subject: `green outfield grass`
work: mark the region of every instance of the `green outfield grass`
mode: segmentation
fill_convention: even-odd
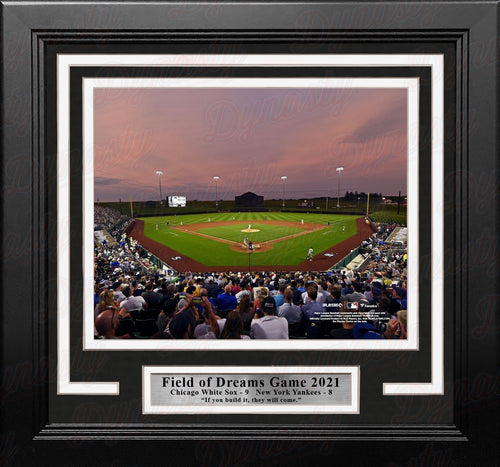
[[[253,234],[247,234],[248,238],[254,242],[265,241],[282,237],[303,231],[299,226],[301,221],[321,224],[324,229],[275,243],[270,251],[264,252],[255,251],[251,259],[252,266],[285,265],[295,265],[304,261],[308,248],[312,246],[317,254],[342,241],[356,234],[356,216],[297,213],[269,212],[265,213],[222,213],[141,218],[145,224],[144,230],[146,236],[208,266],[231,266],[240,267],[248,265],[248,255],[246,251],[238,252],[231,250],[230,245],[171,228],[171,227],[205,222],[208,227],[201,229],[201,233],[220,238],[241,242],[245,235],[241,230],[247,228],[250,222],[254,228],[260,229],[261,240]],[[266,220],[296,222],[298,227],[278,226],[258,223],[258,220]],[[235,221],[235,225],[215,228],[210,227],[210,222]],[[345,232],[341,230],[345,225]]]

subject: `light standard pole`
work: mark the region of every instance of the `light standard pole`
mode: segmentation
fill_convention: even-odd
[[[340,176],[341,172],[345,169],[342,167],[337,167],[336,170],[337,171],[339,176],[338,177],[338,195],[337,208],[340,208]]]
[[[248,246],[249,250],[248,252],[249,268],[249,272],[251,275],[251,256],[253,252],[253,248],[254,249],[252,241],[250,241]]]
[[[283,201],[282,206],[284,209],[285,205],[285,183],[287,179],[287,176],[281,176],[281,180],[283,181]]]
[[[159,178],[159,182],[160,200],[160,204],[164,203],[163,202],[162,198],[161,181],[161,176],[163,175],[163,171],[161,170],[156,170],[156,174],[157,174]]]
[[[217,210],[218,208],[218,180],[221,178],[218,176],[213,176],[214,181],[215,179],[216,195],[216,200],[215,204]]]

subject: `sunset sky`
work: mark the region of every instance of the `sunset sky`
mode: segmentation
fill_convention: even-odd
[[[283,191],[281,176],[286,176],[285,189],[287,198],[336,197],[338,178],[336,167],[345,167],[340,179],[341,197],[347,191],[381,192],[388,195],[406,192],[407,132],[407,91],[403,89],[343,89],[191,88],[167,89],[128,88],[124,89],[94,89],[94,154],[95,200],[106,201],[128,200],[131,195],[134,201],[159,200],[159,180],[155,170],[163,170],[161,181],[163,197],[170,195],[185,195],[188,199],[215,200],[215,183],[212,176],[220,176],[217,187],[219,199],[234,199],[235,195],[251,191],[270,199],[281,199]]]

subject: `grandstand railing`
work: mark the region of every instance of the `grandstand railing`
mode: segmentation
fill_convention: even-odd
[[[368,257],[359,265],[357,269],[360,270],[361,270],[365,269],[372,259],[370,255],[368,255]]]
[[[340,269],[346,267],[359,253],[359,247],[357,247],[333,266],[329,269]]]
[[[162,270],[164,267],[171,270],[175,270],[175,268],[173,268],[162,260],[156,256],[151,253],[150,252],[151,256],[149,257],[149,261],[159,269]]]

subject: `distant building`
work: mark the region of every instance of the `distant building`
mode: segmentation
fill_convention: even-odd
[[[239,196],[235,196],[235,202],[234,211],[247,211],[260,210],[260,211],[264,210],[264,197],[251,192],[247,192]]]

